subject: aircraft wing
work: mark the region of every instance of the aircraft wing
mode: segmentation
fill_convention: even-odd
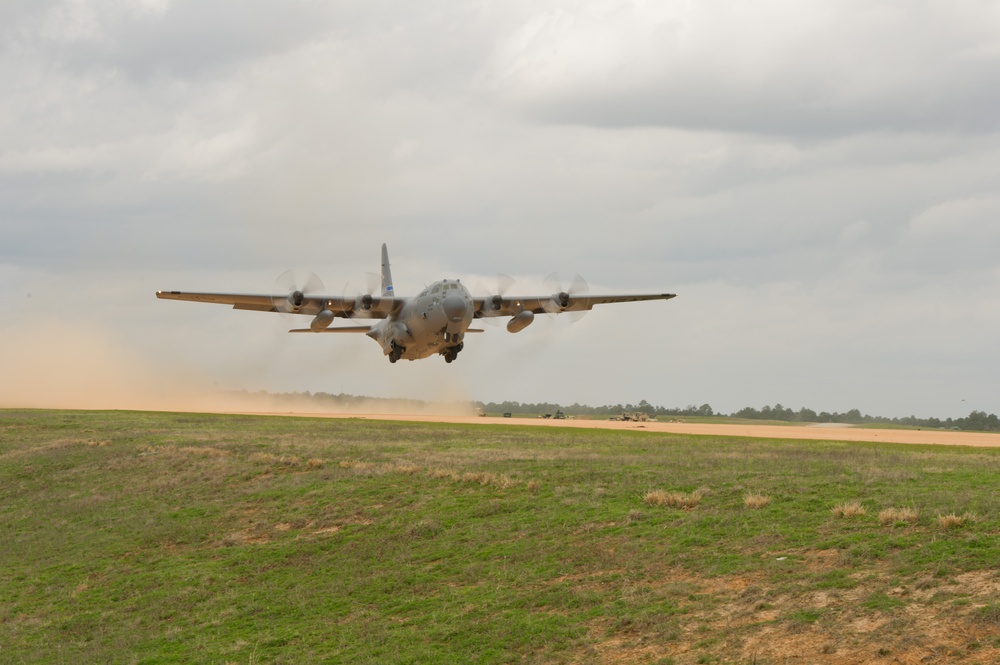
[[[356,298],[347,298],[340,296],[322,296],[297,294],[301,297],[294,298],[295,294],[243,294],[166,291],[157,291],[156,296],[161,299],[178,300],[230,305],[235,309],[269,312],[291,313],[315,315],[326,309],[333,313],[335,317],[352,318],[385,318],[405,304],[406,298],[366,295]]]
[[[475,317],[480,318],[507,316],[514,316],[523,311],[530,311],[536,314],[589,311],[596,305],[617,303],[673,299],[677,294],[662,293],[664,294],[619,294],[578,296],[566,294],[554,294],[542,296],[530,296],[512,297],[506,296],[478,297],[474,299]]]

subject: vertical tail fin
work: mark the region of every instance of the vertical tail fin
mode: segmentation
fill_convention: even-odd
[[[382,296],[393,296],[394,294],[393,286],[387,249],[387,245],[383,242],[381,253],[381,270]]]

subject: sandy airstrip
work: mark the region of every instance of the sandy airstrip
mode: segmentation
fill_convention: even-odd
[[[712,424],[673,422],[648,422],[642,423],[599,420],[507,418],[422,414],[418,415],[396,414],[273,413],[268,415],[288,415],[309,417],[346,418],[377,420],[530,426],[642,431],[649,432],[721,436],[836,441],[875,442],[985,447],[1000,447],[1000,433],[965,432],[949,430],[926,430],[874,429],[846,426],[796,426],[732,424]]]

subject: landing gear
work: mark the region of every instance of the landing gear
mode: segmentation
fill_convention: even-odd
[[[454,361],[457,357],[458,353],[464,348],[464,343],[459,343],[458,345],[451,347],[443,354],[445,359],[446,363],[450,363]]]
[[[391,349],[389,355],[389,359],[391,363],[396,363],[400,359],[402,355],[405,351],[405,347],[399,346],[395,341],[391,341]]]

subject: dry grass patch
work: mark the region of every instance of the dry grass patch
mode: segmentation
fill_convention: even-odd
[[[851,501],[836,505],[832,508],[832,512],[835,517],[846,518],[859,517],[867,514],[867,509],[858,501]]]
[[[173,454],[177,452],[177,447],[171,444],[167,444],[163,445],[152,445],[140,446],[138,449],[141,455],[166,454]]]
[[[769,496],[754,492],[748,492],[744,495],[743,500],[744,506],[749,509],[760,509],[768,505],[771,500]]]
[[[507,475],[483,471],[473,471],[462,473],[446,467],[424,467],[410,463],[377,463],[346,460],[339,461],[339,467],[363,475],[377,475],[387,473],[399,473],[409,475],[422,474],[430,478],[458,482],[472,483],[482,485],[491,485],[504,490],[515,486],[519,483]],[[526,484],[530,492],[537,491],[539,484],[533,481]]]
[[[703,495],[701,490],[697,490],[691,493],[675,492],[670,492],[663,490],[654,490],[646,493],[643,498],[648,505],[672,507],[688,510],[692,509],[698,505]]]
[[[461,481],[466,482],[477,483],[483,485],[492,485],[502,489],[506,489],[513,486],[515,483],[510,477],[504,474],[497,474],[490,472],[470,472],[464,473],[461,477]]]
[[[293,455],[275,455],[268,453],[255,453],[250,456],[251,461],[261,462],[283,466],[298,466],[301,462],[301,458]]]
[[[166,444],[162,445],[147,445],[138,447],[140,456],[156,455],[175,456],[189,456],[209,458],[219,458],[231,456],[232,453],[228,450],[207,446],[183,446],[179,447],[172,444]],[[90,443],[88,442],[87,446],[105,446],[111,442],[102,442]]]
[[[263,534],[249,529],[246,529],[231,533],[223,537],[219,544],[223,547],[232,547],[253,544],[265,544],[271,542],[272,539]]]
[[[494,485],[501,489],[507,489],[514,486],[516,484],[514,480],[505,474],[498,474],[494,483]]]
[[[209,447],[204,447],[188,446],[177,449],[177,452],[206,457],[212,457],[216,458],[228,456],[230,451]]]
[[[477,483],[483,485],[491,484],[496,475],[488,472],[466,472],[461,476],[461,480],[465,482]]]
[[[459,476],[457,472],[451,469],[438,467],[426,469],[426,475],[432,478],[438,479],[459,480]]]
[[[307,468],[316,469],[321,468],[325,466],[325,461],[321,459],[317,458],[310,458],[306,463]]]
[[[389,466],[384,464],[378,464],[370,462],[344,460],[339,463],[340,468],[350,470],[359,475],[379,475],[389,470]]]
[[[976,521],[976,516],[971,513],[967,512],[959,516],[953,513],[945,515],[937,515],[937,521],[940,526],[944,528],[959,528]]]
[[[890,507],[879,511],[878,518],[881,525],[888,525],[902,523],[914,524],[919,520],[919,512],[912,508],[903,507],[903,508]]]

